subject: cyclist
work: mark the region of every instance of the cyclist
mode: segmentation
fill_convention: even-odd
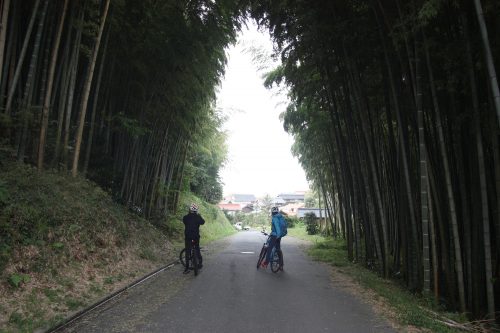
[[[192,203],[189,208],[189,213],[183,217],[183,222],[185,226],[185,242],[186,254],[189,254],[191,251],[192,241],[194,240],[196,245],[199,262],[198,268],[202,268],[202,258],[199,243],[200,240],[199,227],[205,223],[205,221],[198,212],[198,206],[194,203]],[[185,274],[189,273],[189,257],[190,256],[186,255],[186,267],[183,273]]]
[[[268,264],[271,260],[271,255],[274,246],[278,251],[280,248],[281,238],[285,235],[282,226],[284,222],[284,218],[279,211],[279,207],[272,207],[271,210],[272,219],[271,224],[271,230],[269,246],[267,251],[266,258],[261,265],[263,268],[267,268]]]

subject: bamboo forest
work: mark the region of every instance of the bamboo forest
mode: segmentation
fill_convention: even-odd
[[[225,119],[216,105],[216,92],[225,72],[227,47],[236,43],[238,34],[251,19],[272,38],[274,59],[279,64],[265,74],[265,87],[287,89],[288,105],[280,117],[285,131],[293,137],[292,153],[297,157],[312,188],[318,192],[328,214],[328,235],[345,240],[349,260],[401,285],[411,293],[431,295],[448,310],[466,314],[471,319],[500,319],[500,97],[497,75],[500,69],[500,2],[496,0],[178,0],[0,0],[0,146],[13,160],[30,165],[40,172],[59,172],[93,181],[111,195],[115,201],[140,213],[147,219],[156,222],[178,211],[180,193],[187,190],[215,205],[222,197],[223,186],[219,173],[227,158],[226,133],[221,129]]]

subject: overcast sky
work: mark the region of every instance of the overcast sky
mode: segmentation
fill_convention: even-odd
[[[261,195],[268,194],[273,196],[282,193],[290,193],[308,190],[308,186],[304,172],[297,159],[293,157],[290,150],[293,140],[284,130],[278,115],[286,109],[286,96],[275,91],[267,90],[263,85],[262,72],[258,72],[258,66],[252,62],[252,57],[247,50],[250,45],[272,51],[272,46],[269,34],[258,32],[254,25],[249,25],[249,30],[245,30],[240,36],[238,43],[227,50],[229,57],[225,75],[219,88],[217,99],[217,106],[229,117],[224,127],[228,134],[229,161],[221,173],[225,195],[233,193]]]

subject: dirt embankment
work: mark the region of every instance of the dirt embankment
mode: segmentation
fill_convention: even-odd
[[[53,172],[40,173],[30,166],[4,162],[0,170],[0,332],[33,331],[41,327],[48,327],[72,313],[94,302],[101,297],[124,286],[156,268],[175,259],[178,251],[164,234],[147,222],[114,202],[107,193],[94,184],[84,179],[76,179]]]

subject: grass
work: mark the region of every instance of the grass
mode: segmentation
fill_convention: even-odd
[[[302,222],[296,224],[293,228],[288,227],[288,235],[294,237],[304,240],[310,241],[314,243],[324,242],[325,238],[325,237],[320,234],[312,235],[308,235],[305,226]]]
[[[202,201],[195,196],[189,193],[182,193],[177,213],[170,218],[167,223],[171,226],[170,231],[173,235],[177,235],[180,241],[178,245],[183,247],[183,234],[184,226],[182,222],[182,217],[187,214],[190,204],[194,202],[199,205],[199,214],[205,219],[205,224],[200,227],[201,245],[203,245],[215,240],[235,233],[236,232],[234,228],[227,219],[221,210],[215,206]]]
[[[314,244],[308,249],[308,253],[314,260],[325,262],[337,268],[338,272],[346,275],[359,285],[373,292],[378,299],[387,304],[393,313],[398,324],[404,326],[413,326],[440,333],[459,332],[455,329],[453,329],[437,321],[432,314],[433,312],[458,322],[465,322],[465,318],[456,313],[449,313],[436,304],[432,298],[419,295],[413,294],[403,288],[393,281],[381,278],[376,273],[356,264],[349,262],[347,255],[347,250],[345,240],[328,238],[317,235],[307,235],[304,225],[299,224],[296,228],[289,228],[288,234],[292,236],[311,241]]]
[[[223,214],[216,208],[189,194],[182,195],[178,213],[154,226],[149,222],[113,201],[110,195],[92,182],[78,177],[74,178],[56,171],[39,172],[31,166],[11,161],[0,152],[0,296],[0,332],[29,332],[52,326],[72,312],[125,285],[161,266],[177,258],[177,244],[183,244],[183,229],[182,218],[191,202],[197,202],[206,223],[201,229],[203,243],[231,234],[234,230]]]

